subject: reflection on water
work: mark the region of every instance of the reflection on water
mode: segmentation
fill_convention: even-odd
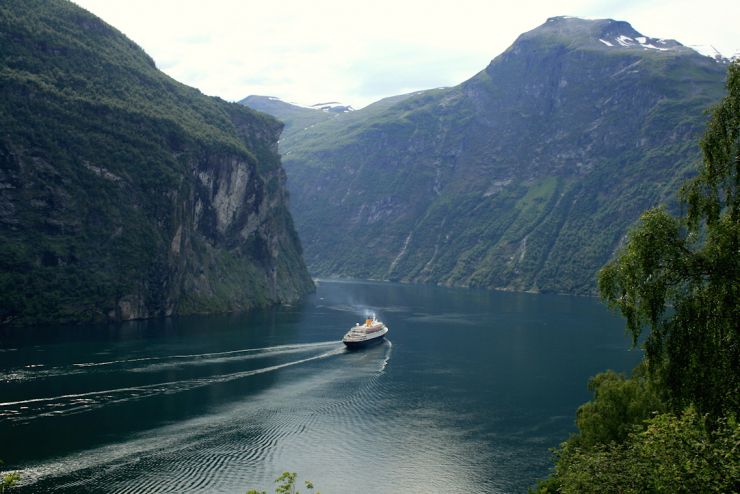
[[[320,282],[317,294],[301,305],[238,316],[198,317],[102,326],[33,329],[0,334],[0,432],[4,447],[0,453],[10,468],[22,470],[21,492],[242,492],[251,487],[272,491],[272,480],[284,470],[298,471],[302,478],[312,478],[324,494],[354,492],[522,492],[548,469],[548,449],[564,439],[572,429],[574,408],[587,397],[585,379],[605,367],[628,370],[640,357],[628,351],[621,323],[593,300],[370,283]],[[370,308],[390,325],[389,339],[380,345],[348,353],[338,338]]]

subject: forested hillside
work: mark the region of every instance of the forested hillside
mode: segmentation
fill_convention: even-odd
[[[113,28],[67,0],[31,1],[9,0],[0,5],[0,247],[0,323],[22,324],[49,321],[127,319],[164,315],[236,310],[295,299],[313,287],[301,257],[301,248],[286,205],[285,176],[276,149],[282,124],[268,116],[203,94],[164,75],[140,47]]]
[[[383,100],[358,111],[307,121],[311,110],[280,107],[262,107],[287,122],[290,129],[281,139],[280,150],[288,174],[292,208],[310,270],[318,275],[393,280],[488,288],[595,294],[595,273],[619,247],[628,228],[644,209],[670,198],[678,183],[691,174],[700,155],[696,142],[706,123],[705,109],[720,98],[727,65],[701,55],[675,41],[647,38],[624,22],[557,17],[521,36],[484,70],[459,86],[430,90]],[[298,113],[303,123],[295,124]]]

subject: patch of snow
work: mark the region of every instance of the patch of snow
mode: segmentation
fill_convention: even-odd
[[[613,47],[614,45],[608,41],[607,41],[603,39],[599,39],[599,41],[605,44],[606,46]]]
[[[647,38],[643,36],[639,37],[634,38],[641,44],[646,44],[647,42]]]
[[[326,112],[332,112],[337,113],[353,111],[354,109],[350,105],[346,105],[338,102],[327,102],[311,105],[310,108],[313,109],[318,110]]]
[[[629,37],[624,35],[620,35],[620,36],[616,38],[617,43],[618,43],[622,46],[627,47],[631,46],[634,42],[634,40],[633,39]]]

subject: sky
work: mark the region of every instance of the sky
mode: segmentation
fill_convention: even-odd
[[[740,52],[740,0],[451,0],[259,0],[72,0],[126,34],[152,56],[158,68],[179,81],[229,101],[237,101],[251,94],[276,96],[286,101],[307,105],[335,100],[359,108],[384,97],[425,89],[459,84],[486,67],[490,61],[512,44],[518,35],[535,28],[552,16],[569,15],[587,18],[610,18],[630,22],[636,30],[649,37],[675,39],[688,46],[714,47],[726,57]]]

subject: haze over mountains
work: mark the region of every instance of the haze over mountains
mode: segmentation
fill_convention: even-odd
[[[287,124],[279,145],[286,169],[293,213],[310,270],[317,275],[394,280],[492,288],[589,294],[595,290],[595,272],[609,259],[638,215],[649,206],[670,200],[679,182],[692,173],[700,156],[697,144],[706,120],[705,110],[722,96],[726,66],[672,40],[656,39],[637,32],[627,22],[557,17],[524,34],[477,75],[459,85],[388,98],[355,112],[330,114],[263,97],[248,97],[243,103],[276,116]]]
[[[0,324],[143,318],[165,315],[232,311],[294,300],[314,288],[301,258],[301,249],[285,202],[284,175],[276,149],[282,126],[277,120],[239,105],[202,95],[199,91],[176,82],[155,68],[154,61],[129,39],[93,15],[65,0],[33,1],[6,0],[0,6],[0,122]]]

